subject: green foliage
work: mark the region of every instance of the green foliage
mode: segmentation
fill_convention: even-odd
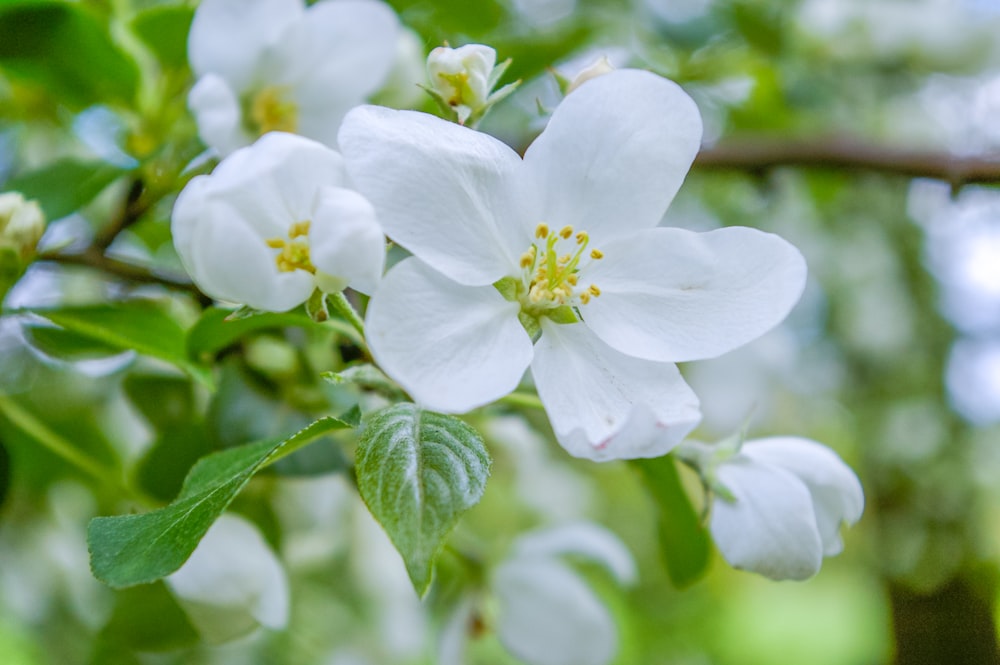
[[[8,495],[11,479],[11,472],[9,455],[4,445],[0,441],[0,507],[2,507]]]
[[[679,588],[687,587],[699,580],[707,570],[711,548],[711,541],[682,484],[672,455],[659,458],[636,460],[630,463],[639,472],[657,508],[658,518],[658,536],[661,557],[673,584]]]
[[[231,318],[233,311],[220,308],[213,307],[205,310],[201,317],[188,332],[186,344],[190,357],[197,360],[204,359],[236,342],[243,337],[253,332],[288,327],[321,327],[306,315],[297,311],[282,313],[259,312],[251,316]]]
[[[119,588],[152,582],[179,569],[195,549],[199,541],[240,491],[260,469],[295,451],[331,431],[349,428],[348,424],[330,416],[317,421],[290,437],[279,442],[263,441],[223,451],[203,458],[191,469],[177,498],[168,506],[145,514],[94,518],[88,528],[88,542],[91,554],[92,571],[96,577],[113,587]]]
[[[115,594],[115,603],[111,616],[98,637],[106,657],[109,651],[125,650],[149,652],[169,651],[193,645],[198,641],[198,635],[185,614],[163,582],[121,590]]]
[[[100,358],[115,355],[123,352],[121,348],[66,329],[48,325],[29,324],[23,327],[24,334],[29,343],[35,348],[52,357],[70,362]]]
[[[356,467],[359,491],[372,513],[385,529],[403,558],[412,583],[419,594],[425,594],[431,581],[433,562],[446,537],[463,513],[477,503],[482,496],[489,473],[491,461],[482,439],[472,427],[453,417],[423,410],[411,403],[400,403],[370,415],[358,445]]]
[[[105,345],[123,350],[130,350],[169,362],[209,386],[212,382],[208,369],[190,361],[187,356],[185,344],[185,332],[178,322],[155,302],[147,300],[129,300],[124,302],[46,309],[31,309],[31,313],[41,316],[71,332]]]
[[[41,169],[21,174],[7,182],[3,187],[7,190],[20,192],[28,199],[34,199],[38,201],[49,222],[74,213],[91,201],[115,180],[127,172],[125,169],[99,161],[86,161],[72,158],[57,161]]]
[[[132,29],[156,56],[163,66],[173,68],[184,68],[187,64],[187,37],[194,14],[194,8],[183,5],[165,5],[152,7],[137,14],[132,23]]]
[[[0,65],[4,70],[25,80],[39,84],[60,101],[76,109],[100,103],[131,104],[139,85],[138,71],[133,61],[115,45],[105,25],[79,4],[49,0],[40,2],[8,3],[0,5]]]

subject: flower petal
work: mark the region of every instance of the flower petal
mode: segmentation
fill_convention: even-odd
[[[528,533],[519,537],[514,547],[514,557],[533,557],[550,558],[563,555],[579,555],[602,565],[622,584],[632,584],[637,577],[636,564],[630,552],[616,535],[607,529],[591,522],[575,522],[541,529]]]
[[[202,0],[195,14],[188,37],[188,54],[193,71],[200,76],[210,73],[218,74],[238,93],[243,93],[252,85],[264,50],[279,38],[283,30],[304,12],[303,0]]]
[[[246,223],[222,206],[209,206],[203,213],[207,217],[201,221],[193,244],[192,263],[195,268],[191,276],[204,292],[216,299],[245,304],[254,308],[267,311],[286,311],[305,301],[314,289],[313,276],[306,271],[279,272],[274,260],[274,252],[268,248]]]
[[[355,191],[336,187],[327,187],[322,190],[317,208],[313,215],[309,234],[311,261],[318,271],[317,280],[328,276],[346,283],[356,290],[369,294],[373,293],[384,269],[386,249],[384,235],[376,220],[374,209],[366,199]]]
[[[759,465],[744,456],[738,455],[717,468],[717,478],[736,498],[732,503],[719,496],[713,500],[710,528],[714,540],[725,560],[734,568],[752,571],[776,580],[787,579],[803,580],[819,572],[823,554],[823,547],[816,523],[809,492],[805,485],[789,472],[767,465]]]
[[[695,427],[701,418],[697,398],[685,383],[675,365],[638,359],[621,353],[606,345],[582,324],[555,324],[544,318],[541,322],[543,333],[536,346],[532,372],[540,396],[560,444],[572,455],[597,461],[657,457],[667,453]]]
[[[509,147],[491,137],[426,114],[366,106],[351,110],[343,124],[338,138],[353,182],[375,207],[379,220],[389,236],[427,263],[457,282],[475,286],[491,284],[504,276],[517,274],[519,254],[528,248],[531,238],[522,232],[521,198],[516,180],[522,166],[519,157]]]
[[[740,452],[758,463],[771,465],[787,470],[804,482],[811,494],[817,522],[824,545],[824,555],[831,556],[838,554],[843,547],[839,532],[842,524],[852,525],[860,519],[864,506],[864,496],[862,487],[856,475],[833,450],[814,441],[797,437],[773,437],[745,442]]]
[[[502,564],[495,572],[492,586],[499,603],[496,629],[499,640],[512,654],[532,665],[605,665],[612,660],[617,650],[617,630],[609,611],[577,574],[558,561],[539,557],[517,557]]]
[[[615,240],[602,247],[604,258],[587,266],[584,278],[598,285],[602,294],[581,309],[585,322],[601,339],[623,353],[653,360],[680,362],[718,356],[755,339],[781,322],[799,298],[805,285],[806,263],[796,248],[778,236],[744,227],[731,227],[703,233],[671,228],[650,229]]]
[[[682,183],[699,148],[702,131],[700,115],[694,102],[677,84],[648,72],[633,70],[618,70],[595,79],[567,96],[556,109],[545,130],[526,151],[524,160],[529,179],[543,184],[537,209],[539,219],[556,228],[567,224],[588,232],[598,243],[617,234],[657,226]]]
[[[254,140],[244,128],[242,121],[242,111],[236,94],[222,78],[215,74],[206,74],[200,78],[190,91],[188,99],[188,106],[196,119],[199,136],[204,144],[210,147],[219,155],[224,157],[239,148],[250,144]]]
[[[279,630],[287,625],[289,616],[289,587],[286,575],[279,561],[253,524],[236,515],[224,514],[213,524],[183,567],[165,579],[168,585],[194,620],[200,631],[211,641],[220,641],[239,636],[261,625]]]
[[[398,264],[386,274],[368,306],[366,329],[372,352],[382,368],[402,385],[418,403],[431,409],[448,413],[461,413],[486,404],[512,391],[519,382],[532,357],[532,343],[517,318],[518,305],[503,299],[493,286],[469,287],[454,283],[414,257]]]

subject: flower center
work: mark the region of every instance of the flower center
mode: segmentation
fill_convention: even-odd
[[[267,245],[274,249],[280,250],[274,259],[280,272],[291,272],[295,270],[303,270],[315,275],[316,269],[310,261],[310,249],[307,239],[299,239],[308,237],[310,221],[302,221],[292,224],[288,231],[288,240],[278,237],[265,240]]]
[[[258,92],[252,99],[250,103],[249,114],[252,122],[260,135],[272,131],[296,132],[298,123],[298,110],[297,105],[286,97],[288,90],[283,86],[269,86]]]
[[[521,257],[520,264],[523,271],[518,297],[524,311],[536,317],[561,307],[574,307],[588,304],[591,299],[601,295],[600,289],[594,284],[584,287],[579,286],[579,273],[582,268],[581,261],[596,260],[603,258],[603,253],[597,249],[591,249],[588,253],[589,237],[585,231],[575,232],[572,226],[565,226],[556,233],[543,223],[537,226],[535,232],[536,240]]]

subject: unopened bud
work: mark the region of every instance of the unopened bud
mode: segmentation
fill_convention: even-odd
[[[496,51],[488,46],[477,44],[470,44],[458,48],[438,47],[431,51],[427,59],[427,71],[432,89],[457,113],[459,122],[463,123],[473,114],[485,107],[492,88],[495,81],[491,80],[496,63]]]
[[[576,89],[584,83],[590,80],[611,72],[616,69],[605,56],[601,56],[600,58],[577,74],[569,84],[566,90],[567,95]]]
[[[33,200],[26,200],[23,195],[17,192],[0,193],[0,245],[13,247],[23,259],[30,257],[34,252],[37,245],[45,230],[45,217],[38,203]]]

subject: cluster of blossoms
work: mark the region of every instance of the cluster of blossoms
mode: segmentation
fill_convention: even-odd
[[[751,341],[782,322],[806,285],[806,265],[797,248],[775,235],[739,226],[702,233],[658,226],[700,148],[702,126],[697,106],[677,84],[651,73],[597,65],[580,76],[523,158],[499,140],[470,127],[507,89],[492,92],[503,70],[489,47],[438,48],[428,58],[429,90],[452,121],[418,112],[356,105],[375,90],[390,70],[399,25],[386,6],[367,0],[335,0],[304,8],[299,0],[204,0],[190,34],[192,62],[199,79],[190,98],[204,141],[226,157],[211,175],[194,178],[173,209],[175,247],[193,280],[209,296],[262,310],[287,311],[318,293],[337,293],[348,287],[371,296],[365,318],[366,340],[378,365],[421,406],[444,413],[464,413],[500,399],[517,388],[528,369],[558,441],[572,455],[597,461],[657,457],[671,452],[700,422],[699,402],[674,363],[716,357]],[[864,500],[856,477],[833,453],[813,441],[771,439],[709,450],[692,443],[681,451],[713,489],[711,529],[728,562],[776,578],[805,578],[817,571],[822,557],[840,551],[839,525],[858,520]],[[525,585],[556,564],[519,558],[501,573]],[[218,47],[207,35],[220,20],[240,26],[227,32],[244,48]],[[411,253],[385,273],[385,235]]]

